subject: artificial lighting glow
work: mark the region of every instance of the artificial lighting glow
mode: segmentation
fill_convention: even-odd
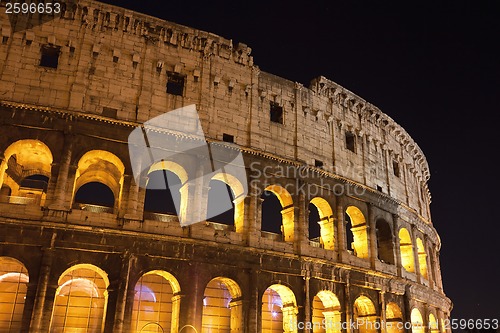
[[[279,315],[278,314],[276,311],[272,311],[272,317],[275,318]]]

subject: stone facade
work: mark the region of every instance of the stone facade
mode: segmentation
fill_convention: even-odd
[[[0,48],[0,226],[0,260],[5,268],[2,274],[19,274],[26,301],[16,301],[10,321],[0,318],[0,332],[63,332],[62,327],[85,327],[82,331],[139,332],[142,318],[136,311],[138,281],[153,275],[162,277],[170,286],[167,327],[157,319],[144,326],[142,332],[193,330],[199,331],[272,332],[273,310],[265,310],[267,297],[280,300],[276,312],[286,333],[299,330],[321,332],[299,325],[321,318],[345,323],[364,318],[369,322],[410,322],[413,329],[341,327],[344,332],[445,332],[452,304],[443,291],[439,260],[440,239],[431,222],[428,166],[422,151],[403,128],[369,102],[324,77],[315,78],[308,87],[261,71],[253,62],[250,47],[218,36],[99,2],[82,0],[65,4],[55,19],[38,25],[31,19],[19,18],[10,25],[3,1],[0,16],[1,41]],[[171,110],[195,103],[208,141],[223,144],[229,139],[241,147],[251,185],[249,196],[235,198],[234,226],[225,226],[208,221],[181,228],[176,215],[145,212],[146,190],[136,184],[131,169],[127,140],[131,131],[144,122]],[[95,297],[102,300],[101,315],[90,315],[83,326],[69,323],[70,303],[61,306],[58,297],[69,297],[63,289],[77,279],[103,282]],[[114,202],[110,207],[76,206],[75,193],[88,182],[101,182],[113,192]],[[261,192],[273,192],[281,202],[282,235],[264,233]],[[217,281],[230,295],[224,314],[217,318],[224,328],[209,325],[210,282]],[[320,237],[314,240],[309,233],[310,202],[319,210]],[[171,172],[195,176],[199,170],[190,161]],[[24,180],[33,175],[47,177],[46,187],[34,187]],[[193,198],[187,202],[187,210],[208,205]],[[168,132],[182,141],[191,138]],[[226,182],[235,193],[236,182]],[[208,193],[210,184],[200,184]],[[190,187],[187,196],[199,190]],[[332,327],[323,332],[337,332]]]

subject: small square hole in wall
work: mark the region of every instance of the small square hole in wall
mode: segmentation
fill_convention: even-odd
[[[382,192],[383,192],[383,190],[381,186],[377,185],[377,191]]]
[[[315,167],[319,168],[323,168],[324,166],[323,161],[317,160],[315,158],[314,162],[315,160]]]
[[[116,118],[117,114],[117,109],[113,108],[105,107],[103,107],[102,115],[106,117]]]
[[[283,107],[278,104],[278,103],[271,101],[270,104],[270,120],[273,122],[283,124]]]
[[[223,133],[223,141],[226,142],[234,143],[234,136],[232,135],[228,135],[230,134]]]
[[[2,44],[7,44],[9,37],[7,36],[3,36],[2,39]]]
[[[173,72],[169,72],[168,74],[167,72],[167,82],[166,93],[179,96],[183,96],[185,81],[185,76]]]
[[[40,66],[50,68],[56,68],[58,67],[58,63],[60,52],[60,47],[55,46],[51,45],[44,45],[41,47],[41,51]]]

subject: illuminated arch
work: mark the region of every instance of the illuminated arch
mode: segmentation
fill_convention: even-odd
[[[340,303],[337,297],[333,292],[326,290],[322,290],[314,297],[313,302],[312,322],[313,324],[313,333],[341,333],[341,322]]]
[[[429,331],[431,333],[439,333],[439,327],[438,322],[436,318],[432,312],[431,314],[430,312],[428,321]]]
[[[245,188],[240,180],[236,177],[230,174],[226,173],[217,173],[210,179],[220,181],[224,183],[230,187],[234,196],[233,202],[234,204],[234,219],[235,231],[240,233],[244,231],[244,208]]]
[[[73,199],[79,189],[84,185],[93,182],[104,184],[113,192],[115,200],[115,208],[121,202],[121,198],[124,172],[125,168],[121,160],[115,155],[107,151],[99,150],[92,150],[83,155],[78,162],[73,193]]]
[[[103,332],[104,326],[108,295],[109,280],[106,273],[102,269],[90,264],[78,264],[70,268],[63,272],[58,281],[58,287],[56,291],[53,310],[50,325],[50,332],[73,331]]]
[[[347,246],[351,245],[352,250],[353,250],[355,255],[360,258],[369,258],[369,249],[368,240],[367,225],[366,220],[363,214],[360,209],[354,206],[350,206],[345,210],[351,225],[350,230],[346,230],[346,233],[351,232],[353,237],[353,240],[352,244],[347,244]]]
[[[318,211],[319,215],[319,221],[309,221],[310,224],[317,222],[320,227],[320,242],[325,249],[334,249],[335,237],[334,227],[333,212],[331,207],[329,203],[324,199],[320,197],[314,197],[310,202],[310,204],[314,205]]]
[[[393,235],[392,230],[388,222],[383,219],[377,219],[376,224],[376,231],[378,255],[378,259],[386,263],[390,264],[394,264],[394,258]]]
[[[279,284],[274,284],[267,288],[262,297],[262,332],[277,333],[282,333],[297,332],[297,316],[298,310],[295,296],[291,289],[286,286]]]
[[[404,325],[402,312],[400,308],[396,303],[391,302],[386,305],[386,333],[404,333]]]
[[[282,208],[281,212],[282,218],[282,230],[283,236],[285,241],[293,242],[294,238],[294,210],[292,197],[288,191],[284,188],[278,185],[270,185],[264,189],[274,194],[278,199],[280,203]]]
[[[20,140],[11,144],[4,152],[4,159],[0,164],[0,187],[4,187],[8,186],[11,190],[9,195],[10,199],[9,202],[25,204],[30,203],[43,204],[46,196],[46,183],[44,188],[34,187],[22,185],[22,181],[28,177],[36,175],[49,178],[51,174],[51,166],[53,162],[53,156],[51,151],[46,144],[38,140],[27,139],[25,140]]]
[[[165,182],[157,185],[154,185],[153,188],[158,189],[166,190],[166,189],[170,190],[173,198],[176,211],[180,221],[183,221],[187,219],[188,209],[188,174],[185,168],[179,164],[175,162],[171,161],[160,161],[151,165],[148,171],[148,175],[152,174],[153,172],[165,170],[171,172],[177,176],[180,184],[175,186],[170,185]],[[174,198],[177,193],[174,192],[178,191],[180,198],[177,202]],[[146,182],[146,188],[149,184],[149,179],[147,184]]]
[[[353,317],[354,321],[358,326],[358,333],[377,333],[377,328],[376,322],[377,320],[376,309],[373,302],[368,297],[361,295],[355,300],[353,308]]]
[[[202,332],[222,333],[229,332],[239,332],[242,328],[242,309],[241,290],[238,284],[231,279],[224,277],[218,277],[211,280],[207,285],[205,289],[203,303]]]
[[[165,271],[158,270],[154,270],[143,274],[136,284],[135,289],[131,326],[132,332],[142,333],[151,332],[177,332],[179,324],[180,298],[180,285],[176,278],[171,274]]]
[[[401,259],[401,263],[404,269],[409,272],[415,272],[415,262],[411,237],[407,229],[401,228],[399,232],[400,246]]]
[[[0,332],[21,332],[22,319],[29,280],[28,271],[22,263],[15,259],[8,257],[0,257]]]
[[[423,318],[420,311],[416,308],[413,308],[411,312],[411,317],[412,333],[425,333],[425,328]]]
[[[418,257],[420,274],[423,278],[428,279],[427,257],[427,256],[425,248],[423,241],[419,238],[416,239]]]

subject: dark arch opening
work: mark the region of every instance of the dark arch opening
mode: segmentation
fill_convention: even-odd
[[[173,172],[166,170],[157,170],[152,172],[148,176],[149,179],[147,184],[144,207],[144,211],[149,212],[165,214],[177,215],[177,210],[180,206],[181,196],[179,190],[182,186],[180,178]]]
[[[281,212],[283,208],[277,196],[273,192],[265,190],[261,196],[261,199],[263,199],[262,206],[262,219],[261,230],[267,232],[278,234],[282,234],[282,216]]]
[[[112,191],[107,185],[97,182],[90,182],[81,186],[78,190],[75,195],[75,203],[86,204],[108,207],[114,207],[114,203],[115,199]]]
[[[378,250],[378,259],[386,263],[390,264],[394,264],[393,238],[392,231],[388,223],[384,219],[379,219],[376,223],[377,246]]]
[[[49,177],[43,175],[37,174],[26,177],[21,181],[20,186],[21,187],[32,189],[38,189],[44,191],[42,192],[46,192],[48,187]]]
[[[354,251],[354,245],[353,247],[354,241],[354,235],[351,229],[352,229],[352,222],[350,216],[349,216],[346,211],[345,216],[346,225],[345,223],[346,244],[346,249],[350,251]]]
[[[320,226],[318,222],[320,221],[320,217],[318,208],[313,204],[309,203],[308,209],[309,211],[309,215],[308,219],[309,223],[309,239],[313,240],[314,239],[318,239],[320,236]]]
[[[208,194],[207,213],[207,220],[213,222],[220,223],[228,225],[234,225],[234,218],[235,210],[233,201],[234,199],[234,194],[230,186],[220,180],[212,179],[209,184],[210,189]],[[221,213],[219,212],[224,211]]]

